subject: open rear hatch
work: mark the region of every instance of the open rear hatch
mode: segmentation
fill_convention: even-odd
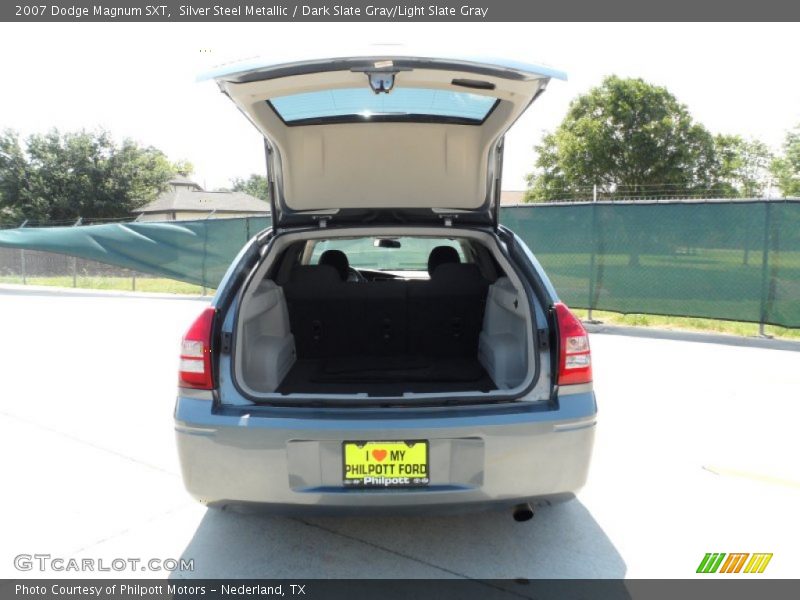
[[[490,62],[394,56],[374,56],[276,64],[243,69],[232,67],[210,74],[266,139],[274,228],[319,223],[332,225],[369,221],[375,223],[441,223],[444,218],[462,224],[497,225],[504,133],[544,89],[551,77],[565,79],[564,74],[547,68],[499,60]]]

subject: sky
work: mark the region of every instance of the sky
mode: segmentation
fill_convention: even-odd
[[[503,189],[522,190],[535,159],[534,147],[544,132],[554,130],[566,114],[570,101],[611,75],[638,77],[668,88],[709,131],[758,138],[778,150],[787,130],[800,122],[800,78],[796,74],[800,24],[492,23],[276,23],[1,23],[0,28],[0,129],[13,128],[23,135],[50,130],[107,129],[118,139],[129,137],[162,150],[173,160],[189,160],[195,167],[194,179],[209,189],[228,186],[232,178],[265,172],[262,138],[212,82],[196,82],[197,75],[220,63],[257,57],[267,59],[310,54],[321,58],[343,54],[354,45],[400,44],[410,50],[424,47],[425,53],[499,56],[551,66],[567,72],[569,81],[554,81],[506,136]]]

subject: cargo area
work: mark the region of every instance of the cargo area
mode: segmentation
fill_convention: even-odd
[[[242,382],[253,392],[272,395],[357,395],[395,397],[413,394],[489,393],[518,387],[528,374],[528,321],[525,296],[496,268],[481,267],[474,249],[437,246],[424,253],[425,270],[388,271],[372,268],[353,269],[345,252],[335,249],[315,253],[300,248],[247,293],[240,311],[237,356]],[[356,262],[364,257],[351,250]],[[376,253],[393,251],[381,247]],[[485,265],[494,265],[484,257]]]

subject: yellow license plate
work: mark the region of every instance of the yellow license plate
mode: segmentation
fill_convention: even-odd
[[[345,486],[386,488],[391,487],[416,487],[429,485],[428,454],[428,441],[367,441],[343,443],[343,482]]]

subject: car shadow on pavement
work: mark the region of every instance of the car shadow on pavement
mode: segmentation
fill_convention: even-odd
[[[245,509],[208,509],[181,557],[194,560],[194,572],[173,573],[173,577],[216,578],[469,578],[492,579],[607,578],[623,579],[627,567],[613,544],[583,504],[577,499],[565,503],[537,506],[535,519],[522,523],[514,522],[510,510],[450,516],[376,517],[293,517],[271,516]]]

